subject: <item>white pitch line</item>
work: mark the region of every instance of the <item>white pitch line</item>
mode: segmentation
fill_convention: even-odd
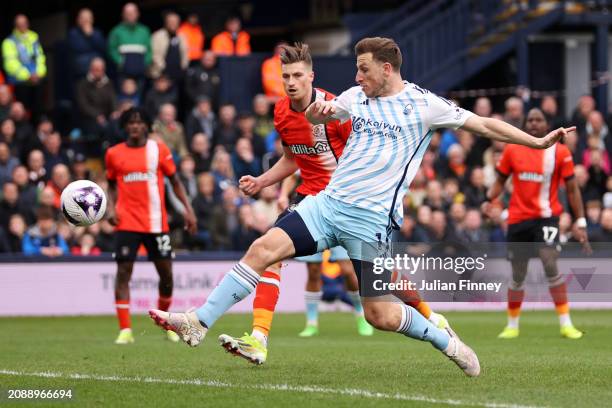
[[[235,384],[214,380],[188,379],[164,379],[149,377],[133,377],[109,376],[77,373],[41,372],[28,372],[0,369],[0,375],[26,377],[53,378],[75,380],[87,380],[117,382],[153,383],[177,385],[189,385],[219,388],[231,388],[270,391],[284,391],[304,393],[320,393],[377,399],[385,399],[420,402],[456,406],[460,405],[490,408],[542,408],[544,407],[492,402],[472,402],[450,399],[437,399],[419,395],[413,395],[398,393],[388,393],[348,388],[338,389],[315,386],[300,386],[285,384]]]

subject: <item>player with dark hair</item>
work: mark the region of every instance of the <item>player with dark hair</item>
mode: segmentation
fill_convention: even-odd
[[[148,139],[151,121],[143,108],[131,108],[122,114],[120,121],[121,127],[127,132],[127,140],[108,149],[105,159],[106,167],[106,175],[109,183],[107,212],[110,223],[116,226],[115,235],[116,240],[114,256],[117,264],[117,276],[115,282],[115,295],[117,316],[119,321],[120,331],[115,344],[128,344],[134,342],[129,311],[129,283],[139,246],[143,244],[160,277],[158,307],[167,311],[170,306],[173,288],[172,267],[172,254],[165,202],[164,177],[169,177],[175,193],[186,209],[184,216],[185,227],[190,233],[194,233],[196,228],[195,217],[183,186],[178,177],[171,152],[163,142]],[[178,336],[173,332],[167,331],[168,340],[179,341]]]
[[[557,194],[562,181],[566,186],[568,201],[576,218],[576,238],[584,245],[586,252],[590,251],[586,229],[587,225],[579,186],[574,176],[574,165],[571,152],[564,144],[557,143],[544,150],[535,149],[519,145],[509,145],[505,147],[497,167],[497,179],[487,193],[488,200],[495,200],[503,191],[506,180],[512,175],[513,190],[509,206],[508,229],[507,240],[510,246],[510,255],[512,267],[512,279],[508,292],[508,323],[498,337],[502,339],[511,339],[519,336],[519,320],[520,310],[524,295],[523,287],[530,257],[537,256],[541,259],[549,285],[549,290],[559,317],[561,336],[571,339],[579,339],[584,334],[574,327],[570,318],[566,284],[557,267],[559,232],[559,215],[564,211]],[[549,123],[545,114],[539,108],[533,108],[528,113],[525,125],[526,132],[537,138],[544,138],[549,131]],[[482,209],[488,214],[490,204],[486,201]],[[529,249],[537,249],[537,253],[530,251],[523,242],[529,243]]]

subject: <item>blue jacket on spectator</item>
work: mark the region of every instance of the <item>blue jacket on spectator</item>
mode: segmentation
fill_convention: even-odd
[[[64,254],[69,254],[70,252],[67,244],[61,235],[60,235],[55,228],[48,236],[43,236],[38,226],[35,225],[24,234],[22,244],[22,250],[25,255],[41,255],[41,248],[56,246],[62,249]]]
[[[91,60],[96,57],[104,58],[106,50],[106,41],[101,31],[94,28],[93,33],[88,36],[78,27],[73,27],[68,34],[68,44],[71,52],[72,62],[73,76],[80,78],[85,77],[88,71]]]

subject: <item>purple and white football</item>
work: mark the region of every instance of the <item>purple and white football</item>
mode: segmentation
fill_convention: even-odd
[[[106,209],[107,201],[106,196],[102,188],[95,183],[89,180],[78,180],[71,183],[62,191],[61,198],[61,209],[67,221],[76,226],[87,226],[98,222],[104,215]]]

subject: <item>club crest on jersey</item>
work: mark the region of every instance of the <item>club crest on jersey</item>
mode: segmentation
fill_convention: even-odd
[[[406,105],[403,110],[403,114],[407,116],[411,114],[414,108],[412,104],[410,104],[410,103]]]

